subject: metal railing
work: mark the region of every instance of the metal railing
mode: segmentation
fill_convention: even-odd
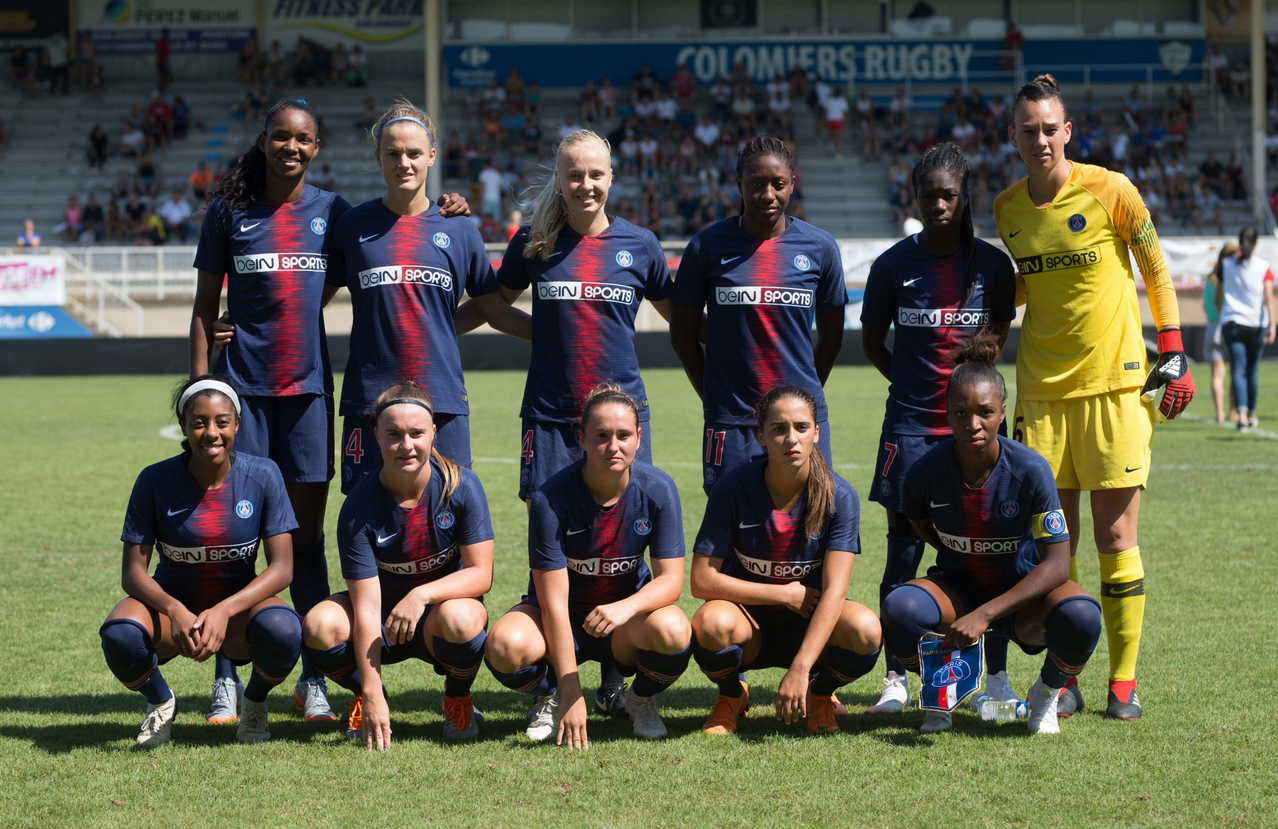
[[[90,326],[99,334],[119,338],[127,336],[139,337],[144,335],[144,309],[125,290],[94,272],[75,255],[80,249],[53,247],[41,251],[62,257],[65,263],[66,307],[75,316]]]
[[[1051,73],[1063,84],[1079,79],[1085,88],[1093,84],[1093,73],[1101,74],[1096,83],[1143,85],[1147,106],[1155,106],[1161,101],[1154,97],[1155,83],[1167,85],[1196,85],[1206,83],[1212,87],[1209,69],[1205,63],[1188,63],[1178,73],[1173,73],[1162,63],[1144,64],[1087,64],[1079,66],[1063,66],[1049,64],[1025,65],[1021,67],[1021,83],[1027,83],[1039,74]],[[1172,78],[1155,80],[1157,73],[1168,73]]]

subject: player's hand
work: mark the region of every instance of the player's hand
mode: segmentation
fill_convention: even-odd
[[[200,614],[192,626],[197,635],[195,648],[192,657],[198,661],[203,661],[217,653],[221,648],[224,642],[229,621],[229,614],[217,604]]]
[[[386,640],[393,644],[400,645],[407,643],[413,639],[418,624],[424,612],[427,604],[424,599],[418,596],[416,591],[410,591],[392,610],[384,624],[384,633]]]
[[[368,751],[379,751],[388,749],[391,741],[391,732],[388,701],[378,688],[372,692],[365,692],[362,707],[362,720],[364,741]]]
[[[588,749],[587,730],[587,711],[584,697],[579,689],[574,693],[564,690],[561,700],[561,717],[556,738],[556,745],[566,746],[569,750],[580,750],[584,751]]]
[[[169,613],[172,636],[175,645],[182,656],[192,658],[198,644],[198,634],[194,627],[197,617],[183,606],[179,605]]]
[[[950,625],[950,629],[944,641],[945,647],[958,648],[964,648],[973,644],[988,630],[990,621],[979,609],[957,619]]]
[[[806,699],[808,690],[809,678],[807,670],[798,671],[792,666],[784,676],[778,689],[775,706],[777,719],[787,724],[794,724],[799,722],[807,715],[806,708]]]
[[[465,216],[469,216],[471,213],[467,200],[459,194],[455,193],[441,194],[437,202],[440,209],[441,216],[446,217]]]
[[[1263,345],[1269,345],[1275,342],[1276,336],[1276,329],[1271,326],[1267,330],[1263,337],[1262,341]]]
[[[631,619],[635,613],[629,607],[622,602],[598,606],[590,612],[584,621],[583,628],[586,632],[595,637],[600,638],[608,636]]]
[[[791,610],[805,619],[809,618],[817,605],[821,594],[818,589],[806,586],[796,581],[785,586],[783,606]]]
[[[235,330],[229,311],[222,314],[212,325],[213,335],[213,347],[215,351],[220,351],[226,348],[234,338]]]
[[[1172,329],[1158,333],[1159,358],[1142,388],[1142,402],[1156,406],[1161,419],[1172,420],[1188,406],[1195,394],[1195,385],[1189,370],[1189,361],[1184,351],[1180,329]],[[1163,389],[1161,399],[1157,394]]]

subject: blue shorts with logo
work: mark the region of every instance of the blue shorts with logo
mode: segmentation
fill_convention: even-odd
[[[869,499],[882,505],[885,509],[900,513],[904,510],[903,497],[904,482],[909,469],[938,443],[948,439],[951,435],[903,435],[885,431],[880,434],[877,459],[875,464]]]
[[[717,481],[730,471],[766,454],[766,449],[758,442],[753,425],[730,425],[705,422],[703,436],[703,489],[708,496]],[[817,421],[820,432],[818,447],[828,466],[833,467],[830,427],[827,416]]]
[[[341,491],[347,495],[359,481],[369,474],[378,471],[383,464],[374,433],[374,419],[370,416],[345,416],[343,420],[343,428],[340,449],[342,474]],[[434,419],[436,430],[434,448],[442,455],[467,468],[472,464],[468,416],[456,414],[435,414]]]
[[[577,663],[595,662],[601,665],[614,665],[623,676],[633,676],[637,671],[637,667],[617,664],[611,648],[612,634],[602,637],[595,637],[585,631],[584,622],[588,614],[570,608],[569,616]],[[540,609],[540,605],[534,595],[523,595],[520,604]]]
[[[426,621],[438,605],[428,603],[420,616],[411,640],[402,644],[391,644],[385,637],[384,626],[385,620],[394,606],[383,607],[383,635],[381,641],[381,665],[395,664],[412,659],[420,660],[432,666],[436,674],[442,676],[446,675],[446,671],[431,654],[426,646],[425,633]],[[337,595],[349,597],[349,591],[340,591]],[[479,597],[481,604],[484,597]]]
[[[285,483],[330,481],[334,474],[333,448],[334,428],[333,398],[319,393],[278,397],[262,396],[241,396],[241,424],[235,440],[235,449],[244,453],[269,458],[277,464]]]
[[[560,470],[582,458],[584,454],[577,436],[578,424],[523,418],[521,428],[520,475],[518,496],[525,501],[547,480]],[[636,458],[652,465],[652,448],[650,426],[648,420],[640,420],[642,435]]]

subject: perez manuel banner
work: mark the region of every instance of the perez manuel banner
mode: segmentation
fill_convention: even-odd
[[[78,0],[78,28],[92,32],[100,53],[152,53],[162,28],[169,28],[171,53],[208,52],[237,52],[256,26],[255,0],[87,0]]]

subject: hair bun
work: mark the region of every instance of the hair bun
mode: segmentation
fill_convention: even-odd
[[[1040,85],[1058,93],[1060,92],[1060,85],[1051,73],[1044,73],[1035,77],[1032,83]]]
[[[956,366],[970,362],[996,364],[1001,352],[1000,337],[988,328],[982,328],[970,337],[953,355],[953,361]]]

